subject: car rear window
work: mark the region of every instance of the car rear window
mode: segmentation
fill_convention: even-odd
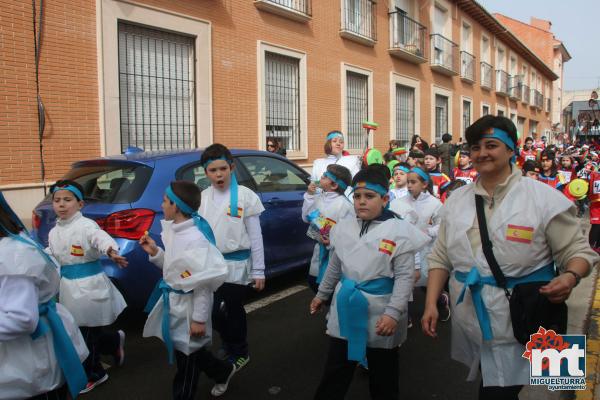
[[[93,201],[113,204],[134,202],[138,200],[144,191],[152,173],[153,168],[139,164],[113,164],[104,162],[101,164],[85,164],[79,165],[71,169],[62,179],[73,180],[81,185],[84,190],[84,199],[88,201]]]

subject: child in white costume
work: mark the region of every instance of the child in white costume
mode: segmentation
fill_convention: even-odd
[[[414,253],[428,241],[427,237],[409,223],[397,217],[385,207],[389,198],[387,185],[389,179],[374,165],[359,172],[353,180],[354,194],[354,205],[357,218],[347,218],[337,223],[330,235],[332,250],[330,261],[316,296],[311,303],[310,310],[314,315],[329,298],[333,299],[327,325],[327,332],[331,339],[325,371],[314,399],[343,399],[352,380],[357,363],[368,360],[371,397],[375,399],[398,399],[399,364],[397,347],[406,339],[408,300],[412,291],[414,275]]]
[[[407,178],[410,171],[410,164],[402,162],[394,166],[392,175],[393,181],[392,187],[389,189],[391,201],[405,197],[409,194],[407,184]]]
[[[319,182],[322,175],[326,172],[328,165],[335,164],[347,167],[353,177],[360,169],[361,165],[361,161],[359,157],[354,155],[348,155],[344,150],[344,146],[345,144],[343,134],[339,131],[335,130],[327,133],[325,145],[323,146],[327,157],[315,159],[313,163],[311,177],[311,182]]]
[[[247,324],[244,303],[249,283],[253,283],[254,289],[259,291],[264,289],[265,279],[264,248],[259,216],[265,210],[259,197],[251,190],[244,186],[239,186],[235,177],[233,157],[227,147],[220,144],[213,144],[204,150],[201,157],[201,162],[212,185],[203,191],[199,214],[208,221],[215,235],[217,248],[221,251],[228,265],[229,275],[224,284],[216,291],[213,306],[213,319],[214,329],[219,332],[222,340],[223,350],[239,370],[250,361],[247,340]]]
[[[108,376],[100,363],[100,354],[113,355],[116,365],[121,365],[124,359],[123,345],[125,336],[122,331],[112,332],[102,329],[114,322],[126,306],[122,295],[104,272],[99,260],[101,255],[106,255],[121,267],[127,266],[127,260],[118,254],[118,246],[114,239],[101,229],[96,222],[83,216],[80,211],[83,206],[83,188],[75,182],[66,180],[57,182],[52,189],[53,208],[58,217],[56,225],[49,233],[49,245],[47,251],[55,257],[61,266],[61,274],[59,302],[70,311],[81,330],[91,355],[83,363],[89,381],[84,393],[107,380]]]
[[[88,352],[80,332],[68,310],[53,301],[59,289],[60,276],[56,262],[45,253],[43,249],[28,236],[23,225],[8,205],[0,191],[0,316],[0,399],[45,399],[49,398],[66,399],[68,390],[74,399],[87,383],[87,379],[81,363],[87,357]]]
[[[348,169],[339,165],[331,164],[320,179],[321,192],[317,193],[317,187],[314,181],[310,183],[307,191],[304,195],[304,200],[302,210],[302,221],[312,223],[308,233],[318,231],[312,238],[317,241],[310,264],[308,282],[310,287],[316,294],[318,285],[321,281],[329,260],[328,233],[333,226],[340,220],[354,215],[354,209],[353,205],[344,194],[351,182],[351,177]]]
[[[139,242],[142,247],[150,256],[150,261],[163,270],[163,278],[158,284],[148,303],[146,311],[150,312],[143,333],[144,338],[154,336],[160,338],[167,347],[170,363],[174,354],[177,362],[177,370],[173,383],[173,398],[179,400],[194,399],[198,380],[198,373],[203,371],[217,383],[211,391],[213,396],[220,396],[226,391],[229,380],[235,372],[235,365],[215,358],[209,351],[212,340],[211,312],[214,292],[225,280],[228,274],[227,264],[215,245],[214,235],[207,222],[197,214],[201,196],[199,188],[193,183],[185,181],[174,181],[166,190],[162,205],[165,220],[161,221],[162,227],[161,236],[165,249],[160,249],[146,233]]]

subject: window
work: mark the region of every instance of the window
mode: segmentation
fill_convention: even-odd
[[[463,100],[462,109],[462,118],[463,136],[464,138],[464,133],[466,130],[471,124],[471,101],[467,100]]]
[[[362,121],[369,119],[369,83],[368,85],[369,76],[351,71],[346,71],[346,121],[348,142],[345,146],[350,149],[361,149],[364,145],[364,140],[365,134],[362,125]]]
[[[498,114],[497,115],[501,117],[503,117],[505,114],[503,110],[498,110]]]
[[[490,59],[490,42],[488,37],[484,36],[482,36],[481,49],[481,60],[489,64],[491,60]]]
[[[351,33],[368,39],[369,40],[376,40],[375,9],[375,2],[372,0],[344,0],[343,5],[342,30],[351,32]]]
[[[254,156],[242,156],[238,158],[252,177],[255,183],[258,192],[274,192],[305,191],[307,188],[307,181],[310,177],[305,172],[297,168],[291,164],[272,157]]]
[[[463,22],[462,26],[461,37],[461,45],[463,50],[467,52],[472,53],[472,42],[471,27],[468,23],[464,22]]]
[[[530,135],[533,136],[533,134],[537,133],[537,128],[538,122],[533,120],[530,120]]]
[[[435,97],[435,142],[437,143],[441,142],[441,138],[443,134],[448,133],[448,97],[442,95],[436,94]]]
[[[118,28],[119,107],[120,117],[121,151],[131,146],[141,147],[145,150],[182,149],[196,147],[195,96],[195,76],[194,72],[195,54],[195,39],[192,37],[139,26],[119,21]]]
[[[301,147],[300,98],[300,77],[299,70],[300,60],[295,58],[271,52],[265,52],[265,108],[266,120],[264,130],[267,137],[276,137],[287,150],[300,151]]]
[[[396,126],[395,139],[402,141],[402,146],[407,147],[409,146],[411,138],[415,133],[415,90],[414,88],[396,84]]]
[[[525,120],[525,118],[521,117],[517,117],[517,131],[521,134],[525,133],[524,132]]]
[[[490,113],[490,106],[488,105],[482,105],[482,116],[489,115]]]

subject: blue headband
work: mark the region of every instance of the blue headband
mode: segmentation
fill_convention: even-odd
[[[216,245],[216,242],[214,234],[210,226],[207,221],[198,214],[197,210],[195,210],[187,204],[180,198],[174,193],[170,185],[165,190],[166,196],[179,208],[182,213],[188,214],[192,217],[197,228],[203,233],[206,238],[211,244]]]
[[[235,217],[239,217],[238,210],[238,183],[234,172],[232,171],[231,175],[230,190],[230,212],[231,216]],[[219,160],[224,160],[230,165],[233,163],[224,156],[220,156],[220,157],[208,159],[203,165],[203,168],[206,170],[209,165],[213,162]]]
[[[507,132],[501,129],[497,128],[493,128],[493,133],[489,134],[484,134],[482,138],[493,138],[499,140],[508,146],[511,150],[515,151],[515,145],[514,141],[510,137]]]
[[[345,191],[346,190],[348,185],[342,181],[338,179],[335,175],[328,171],[327,171],[322,175],[324,176],[331,180],[338,185],[341,189]]]
[[[225,161],[230,165],[233,163],[224,156],[219,156],[221,157],[211,158],[210,158],[203,163],[203,168],[206,169],[212,162],[220,160],[224,160]]]
[[[395,167],[394,166],[394,170],[398,169],[406,173],[409,173],[410,171],[410,169],[404,166],[399,165]]]
[[[382,186],[378,184],[367,182],[361,181],[363,182],[357,182],[355,186],[354,184],[353,190],[355,191],[358,189],[362,188],[370,190],[375,192],[381,195],[382,197],[388,194],[388,190]]]
[[[410,172],[416,173],[418,175],[427,183],[429,182],[430,178],[428,174],[425,171],[418,167],[414,167]]]
[[[65,186],[59,186],[61,187],[56,186],[52,191],[52,193],[54,193],[61,190],[65,190],[69,191],[75,195],[78,200],[83,200],[83,196],[80,190],[74,186],[72,185],[67,185]]]
[[[331,140],[337,137],[341,137],[343,140],[343,135],[341,132],[337,131],[333,131],[328,134],[326,138],[327,141]]]

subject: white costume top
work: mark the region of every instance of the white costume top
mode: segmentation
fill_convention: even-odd
[[[411,210],[412,209],[417,216],[416,226],[429,237],[428,243],[417,253],[417,259],[421,264],[416,268],[421,270],[421,276],[414,286],[426,286],[428,277],[428,267],[427,256],[430,252],[437,236],[441,219],[440,213],[442,206],[441,201],[428,192],[422,192],[416,199],[411,195],[392,201],[389,208],[393,211],[398,210],[401,216],[410,214],[405,209]],[[410,221],[412,217],[407,217]]]
[[[454,276],[455,271],[468,273],[475,266],[482,277],[492,275],[480,245],[474,254],[467,233],[474,227],[476,216],[474,190],[476,185],[469,185],[455,191],[445,204],[443,214],[447,252],[452,268],[449,284],[452,303],[452,357],[470,367],[469,379],[475,379],[480,364],[484,386],[501,386],[524,385],[529,383],[529,361],[521,357],[525,347],[514,338],[508,302],[503,289],[484,284],[481,294],[490,317],[493,339],[488,341],[483,340],[470,293],[466,294],[462,303],[455,305],[463,286]],[[546,236],[546,228],[552,219],[572,206],[571,202],[559,192],[546,184],[519,176],[517,181],[497,207],[491,218],[487,218],[488,231],[494,246],[493,252],[504,274],[509,277],[525,276],[554,261]],[[519,228],[532,230],[531,239],[521,238]]]
[[[410,195],[408,190],[406,186],[402,188],[393,188],[389,190],[391,200],[403,198],[404,197]]]
[[[127,305],[122,295],[104,272],[80,279],[71,279],[61,278],[59,300],[70,312],[79,326],[92,327],[104,326],[112,324]],[[105,255],[110,247],[118,251],[118,246],[114,239],[99,227],[96,222],[78,212],[70,218],[65,220],[57,219],[57,225],[49,232],[49,251],[58,261],[61,266],[91,262],[99,259],[101,255]]]
[[[202,191],[201,204],[199,210],[199,215],[206,219],[214,233],[218,249],[225,255],[238,251],[247,250],[252,251],[252,257],[245,260],[226,260],[229,268],[229,275],[226,282],[245,285],[249,283],[251,278],[264,278],[264,250],[262,250],[262,235],[253,240],[250,236],[246,222],[250,217],[257,217],[265,210],[258,195],[246,187],[239,184],[238,189],[238,217],[230,216],[229,190],[220,193],[211,186]],[[260,241],[258,249],[252,249],[253,242]],[[218,196],[225,201],[216,201]],[[262,251],[262,254],[256,254],[256,250]],[[263,265],[253,265],[253,263],[260,263]]]
[[[314,160],[311,174],[311,181],[318,182],[327,169],[327,166],[331,164],[337,164],[345,167],[349,169],[352,177],[360,170],[361,166],[361,161],[359,157],[355,155],[341,156],[336,156],[331,154],[323,158],[319,158]]]
[[[319,210],[319,213],[325,217],[330,219],[336,223],[342,219],[350,217],[354,218],[355,214],[354,207],[347,197],[336,192],[323,192],[313,195],[304,193],[304,200],[302,208],[302,220],[308,223],[307,215],[315,210]],[[318,276],[320,261],[319,257],[320,253],[320,248],[319,243],[316,243],[314,249],[309,270],[309,275],[314,276]]]
[[[333,295],[327,326],[327,332],[330,336],[341,338],[337,310],[337,294],[341,288],[340,275],[359,283],[381,278],[394,278],[394,288],[391,294],[377,295],[361,292],[369,303],[368,314],[368,335],[367,346],[377,348],[391,348],[399,346],[406,339],[408,302],[412,292],[414,273],[414,252],[419,250],[429,239],[408,222],[398,218],[392,218],[382,221],[370,221],[371,227],[360,237],[361,223],[367,222],[356,218],[346,218],[336,224],[331,233],[330,238],[333,251],[329,266],[319,289],[319,297],[324,293],[330,293],[331,284],[337,281]],[[376,323],[383,314],[389,315],[399,323],[393,336],[381,336],[376,334]],[[390,310],[392,304],[396,305]]]
[[[0,238],[0,313],[2,317],[0,323],[0,399],[23,399],[53,390],[63,385],[64,381],[63,375],[56,359],[51,331],[33,340],[30,335],[34,332],[39,319],[38,304],[46,302],[55,296],[58,292],[60,278],[57,265],[48,264],[46,259],[33,247],[10,238]],[[72,317],[65,308],[57,303],[56,310],[82,362],[88,357],[88,351],[80,332]]]
[[[163,280],[174,289],[186,292],[186,294],[181,294],[174,292],[169,292],[170,312],[170,330],[174,348],[188,355],[207,345],[211,345],[212,333],[211,313],[213,298],[213,293],[225,280],[228,274],[227,264],[218,249],[210,243],[195,225],[192,218],[187,221],[175,224],[171,221],[161,221],[162,228],[161,237],[166,250],[159,249],[156,255],[150,257],[150,261],[163,270]],[[162,340],[162,318],[164,310],[162,296],[155,305],[149,315],[143,330],[143,337],[155,336]],[[206,324],[206,333],[203,337],[190,336],[190,326],[192,321]]]

